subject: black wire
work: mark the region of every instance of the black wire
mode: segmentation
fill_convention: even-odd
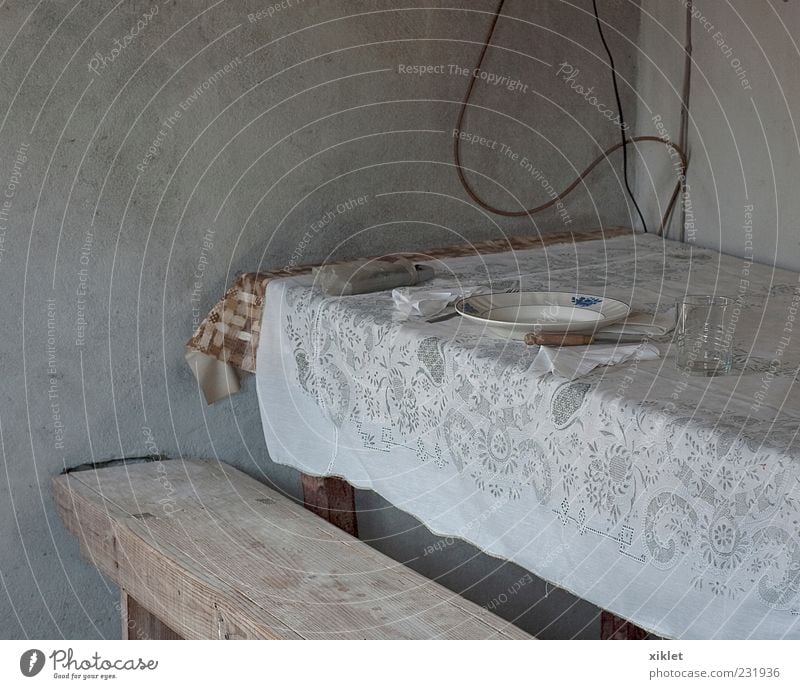
[[[629,196],[639,216],[645,233],[649,231],[644,217],[631,188],[628,175],[628,168],[627,141],[625,132],[626,128],[621,99],[618,86],[616,69],[612,53],[606,41],[600,18],[596,0],[592,0],[594,13],[600,38],[607,54],[610,64],[614,91],[619,115],[620,129],[622,139],[623,165],[623,173],[625,185]]]

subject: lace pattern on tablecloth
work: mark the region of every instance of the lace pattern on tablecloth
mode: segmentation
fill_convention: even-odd
[[[258,386],[267,441],[272,458],[311,473],[332,473],[379,492],[438,531],[463,537],[644,626],[668,636],[800,637],[800,457],[793,446],[800,424],[800,400],[792,388],[800,360],[800,348],[793,342],[777,363],[771,355],[791,304],[800,298],[797,275],[780,271],[752,266],[749,291],[740,294],[736,375],[713,379],[684,376],[669,359],[598,370],[577,381],[527,375],[535,352],[521,343],[505,341],[457,320],[435,325],[399,321],[388,293],[329,300],[304,280],[281,281],[268,302],[271,335],[265,351],[259,354]],[[632,300],[636,311],[666,310],[686,290],[737,294],[740,264],[732,258],[647,236],[548,248],[545,267],[539,250],[448,262],[453,274],[436,280],[443,286],[521,281],[523,289],[571,290]],[[752,403],[770,375],[769,398],[780,402],[781,411]],[[598,583],[598,572],[620,574],[610,586]],[[540,547],[547,543],[562,553],[543,560]],[[747,342],[748,332],[760,323],[758,338]]]

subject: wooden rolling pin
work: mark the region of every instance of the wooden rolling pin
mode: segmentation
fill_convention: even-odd
[[[527,345],[553,346],[557,347],[564,346],[570,346],[587,345],[591,343],[593,338],[593,334],[544,334],[531,332],[526,334],[524,340]]]

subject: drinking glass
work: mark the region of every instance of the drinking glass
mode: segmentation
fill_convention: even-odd
[[[724,296],[702,295],[688,295],[677,302],[677,363],[678,367],[694,375],[716,376],[730,373],[732,363],[733,337],[731,318],[733,299]]]

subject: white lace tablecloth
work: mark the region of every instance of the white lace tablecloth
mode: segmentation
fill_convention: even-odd
[[[794,385],[800,359],[799,333],[793,333],[800,297],[798,275],[649,236],[639,235],[488,256],[437,261],[435,286],[476,285],[574,291],[622,298],[638,311],[661,312],[685,293],[714,293],[735,296],[736,352],[733,374],[716,378],[689,377],[676,369],[671,351],[661,360],[601,368],[572,383],[548,373],[538,378],[528,371],[537,348],[504,340],[458,318],[438,324],[402,322],[388,292],[335,299],[323,297],[306,276],[269,283],[256,376],[264,430],[271,458],[309,474],[342,476],[357,487],[372,489],[440,534],[461,537],[487,552],[513,561],[549,581],[663,636],[679,638],[800,638],[800,455],[794,443],[800,424],[800,400]]]

